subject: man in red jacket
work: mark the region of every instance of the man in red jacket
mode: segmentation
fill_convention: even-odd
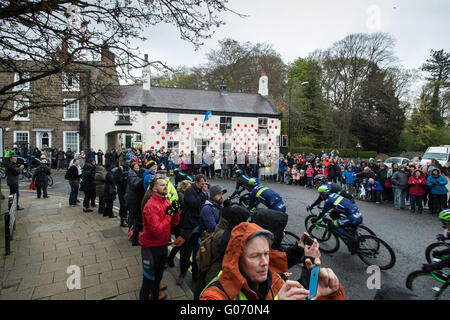
[[[410,200],[411,212],[415,214],[415,208],[417,204],[418,212],[420,214],[422,214],[423,206],[423,202],[425,194],[425,188],[427,185],[427,180],[420,169],[416,169],[413,174],[408,180],[409,188]]]
[[[140,236],[141,251],[143,264],[143,281],[140,293],[140,300],[148,300],[150,292],[152,300],[162,300],[166,298],[165,294],[159,294],[160,290],[160,285],[168,255],[168,250],[167,246],[170,235],[171,226],[178,226],[180,211],[178,201],[170,202],[167,198],[168,189],[166,180],[160,175],[155,175],[149,184],[154,194],[146,204],[143,210],[143,231]]]

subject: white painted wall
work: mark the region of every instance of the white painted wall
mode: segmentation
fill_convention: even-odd
[[[278,119],[268,119],[268,134],[258,134],[258,118],[254,117],[232,117],[232,133],[220,133],[220,116],[212,115],[206,123],[203,123],[204,115],[196,114],[179,114],[179,121],[180,130],[172,132],[166,131],[167,127],[167,113],[145,112],[147,113],[135,112],[131,112],[131,126],[115,126],[116,116],[115,111],[95,111],[91,116],[91,146],[96,150],[101,149],[105,151],[107,146],[107,134],[111,132],[125,131],[142,133],[142,144],[144,150],[159,149],[162,147],[167,150],[167,141],[179,141],[180,152],[187,153],[191,151],[195,151],[195,139],[202,139],[210,141],[208,151],[216,150],[221,151],[222,143],[231,143],[231,148],[237,151],[243,151],[258,152],[258,144],[266,144],[268,153],[279,153],[278,139],[281,131],[281,121]]]

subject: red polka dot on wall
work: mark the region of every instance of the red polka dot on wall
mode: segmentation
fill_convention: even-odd
[[[160,123],[161,125],[161,121],[157,121],[158,126]]]

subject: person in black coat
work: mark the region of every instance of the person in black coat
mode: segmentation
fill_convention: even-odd
[[[133,225],[132,246],[139,246],[139,232],[143,232],[142,218],[141,203],[145,194],[146,190],[144,190],[143,181],[143,175],[146,169],[141,169],[135,174],[137,175],[134,180],[130,185],[128,195],[128,205],[129,213],[132,218]]]
[[[47,193],[48,185],[48,177],[51,173],[51,170],[47,164],[47,160],[46,159],[42,159],[40,164],[35,170],[32,177],[32,181],[34,181],[36,188],[37,194],[37,198],[41,198],[41,194],[43,193],[43,198],[49,198]]]
[[[105,202],[105,209],[103,215],[103,216],[107,217],[112,218],[114,217],[113,212],[113,203],[116,198],[117,192],[117,191],[116,187],[113,181],[113,175],[110,169],[108,171],[105,177],[105,181],[103,197]]]
[[[196,255],[198,248],[196,241],[200,233],[196,232],[200,225],[200,211],[205,202],[209,198],[208,191],[208,186],[206,182],[206,176],[199,174],[195,177],[195,182],[184,192],[183,222],[182,237],[186,242],[180,247],[180,274],[177,283],[181,284],[189,267],[190,262],[189,261],[192,253],[192,276],[195,280],[199,275],[198,267],[196,261]]]
[[[82,180],[80,189],[82,192],[83,190],[85,195],[83,203],[83,212],[92,212],[93,210],[88,208],[90,207],[89,206],[90,202],[94,201],[95,203],[95,167],[93,167],[90,163],[86,163],[84,167],[83,168],[81,178]]]

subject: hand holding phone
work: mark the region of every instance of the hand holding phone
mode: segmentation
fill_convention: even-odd
[[[319,276],[320,267],[317,265],[312,264],[310,268],[310,273],[309,290],[309,294],[307,298],[309,301],[317,295],[317,291]]]

